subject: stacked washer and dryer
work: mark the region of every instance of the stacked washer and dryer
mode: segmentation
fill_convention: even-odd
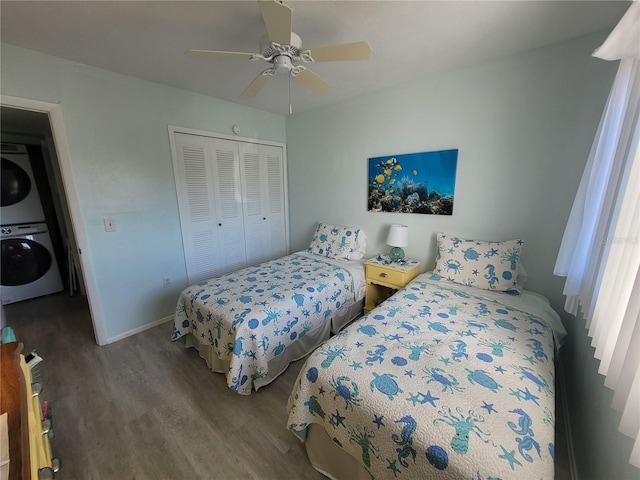
[[[25,145],[6,143],[1,143],[1,205],[0,209],[1,257],[1,285],[0,289],[3,305],[33,298],[61,291],[63,286],[43,208],[36,184],[28,151]]]

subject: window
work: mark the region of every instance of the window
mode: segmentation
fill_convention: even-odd
[[[585,317],[589,335],[595,348],[595,357],[600,360],[599,373],[605,375],[605,385],[615,391],[612,406],[622,413],[619,431],[635,440],[630,460],[632,465],[640,468],[640,351],[640,191],[640,3],[634,2],[595,56],[609,60],[620,60],[619,68],[602,117],[565,231],[553,274],[566,277],[564,292],[566,296],[565,311],[576,315],[579,308]]]

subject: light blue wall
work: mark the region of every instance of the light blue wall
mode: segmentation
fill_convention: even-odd
[[[613,391],[603,386],[605,378],[598,373],[599,361],[593,357],[594,351],[583,320],[573,319],[567,322],[568,337],[561,351],[563,374],[565,386],[570,403],[571,424],[575,446],[574,450],[580,480],[640,480],[640,469],[634,467],[628,463],[634,442],[630,439],[617,431],[622,415],[611,408]]]
[[[570,209],[618,64],[591,58],[591,52],[604,41],[606,31],[537,51],[433,77],[315,111],[287,117],[290,215],[292,251],[306,248],[317,221],[361,226],[368,235],[368,257],[389,249],[384,243],[389,223],[402,222],[410,226],[410,242],[406,255],[423,261],[423,270],[432,268],[435,256],[435,232],[442,231],[472,238],[501,240],[519,237],[526,239],[522,258],[530,276],[526,287],[549,296],[555,309],[562,313],[564,279],[552,276],[553,267]],[[564,315],[571,337],[563,354],[578,472],[580,479],[639,479],[638,471],[628,464],[631,440],[616,432],[619,416],[609,408],[611,392],[603,386],[581,321]],[[449,217],[413,214],[367,213],[367,157],[446,149],[459,148],[454,215]]]
[[[389,250],[384,244],[389,224],[399,222],[409,225],[410,242],[406,254],[423,262],[423,270],[432,268],[435,256],[435,232],[442,231],[468,238],[503,240],[524,237],[523,261],[530,276],[528,287],[546,294],[559,305],[562,281],[552,276],[553,266],[568,215],[615,70],[615,65],[589,56],[605,36],[593,35],[578,40],[499,61],[428,78],[398,88],[360,97],[331,107],[291,116],[287,120],[290,214],[292,249],[303,249],[307,244],[317,221],[361,226],[368,236],[368,256]],[[367,212],[367,159],[373,156],[459,148],[454,211],[452,216]]]
[[[284,117],[196,94],[78,64],[2,43],[0,84],[2,94],[60,104],[70,150],[72,169],[88,243],[82,253],[91,256],[107,338],[113,338],[172,314],[178,293],[187,284],[168,131],[170,125],[231,134],[231,125],[242,125],[243,136],[281,142],[286,140]],[[117,232],[105,233],[103,220],[105,216],[114,217],[117,227]],[[165,290],[161,279],[170,276],[174,286]]]

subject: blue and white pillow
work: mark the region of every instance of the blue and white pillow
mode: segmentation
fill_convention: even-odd
[[[522,248],[524,243],[522,239],[518,239],[498,242],[463,239],[437,232],[437,255],[434,273],[448,280],[461,284],[492,291],[520,291],[522,285],[517,282]]]
[[[363,257],[366,251],[366,237],[364,233],[360,228],[354,227],[347,227],[328,224],[320,222],[317,227],[307,252],[322,256],[329,258],[353,260],[359,259]]]

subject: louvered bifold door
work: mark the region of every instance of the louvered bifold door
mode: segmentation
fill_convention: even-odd
[[[260,144],[251,144],[245,143],[239,145],[241,162],[241,173],[244,202],[245,242],[247,250],[247,258],[248,264],[254,264],[283,256],[287,254],[286,243],[285,205],[283,150],[281,147]]]
[[[246,142],[195,134],[187,134],[174,132],[175,153],[173,160],[188,281],[192,284],[258,263],[288,254],[284,147]]]
[[[244,204],[244,219],[245,241],[247,256],[247,263],[251,265],[263,262],[269,258],[269,238],[267,231],[266,193],[264,183],[260,150],[262,146],[256,144],[240,143],[239,148],[241,163],[241,173]]]
[[[220,259],[222,266],[221,273],[227,273],[245,267],[247,263],[244,237],[245,233],[243,216],[242,193],[240,179],[239,156],[237,142],[222,139],[210,138],[211,155],[214,166],[213,179],[217,220],[218,236],[220,243]]]
[[[265,170],[267,200],[266,202],[268,222],[267,227],[267,233],[269,237],[270,250],[269,254],[271,258],[276,258],[287,254],[286,221],[284,170],[283,149],[280,147],[262,145],[263,149]]]
[[[180,134],[175,134],[175,142],[177,155],[174,159],[174,173],[175,174],[186,267],[189,285],[216,275],[220,272],[222,266],[219,254],[220,246],[214,202],[215,193],[213,186],[208,180],[212,175],[211,169],[212,165],[210,155],[209,138]]]

